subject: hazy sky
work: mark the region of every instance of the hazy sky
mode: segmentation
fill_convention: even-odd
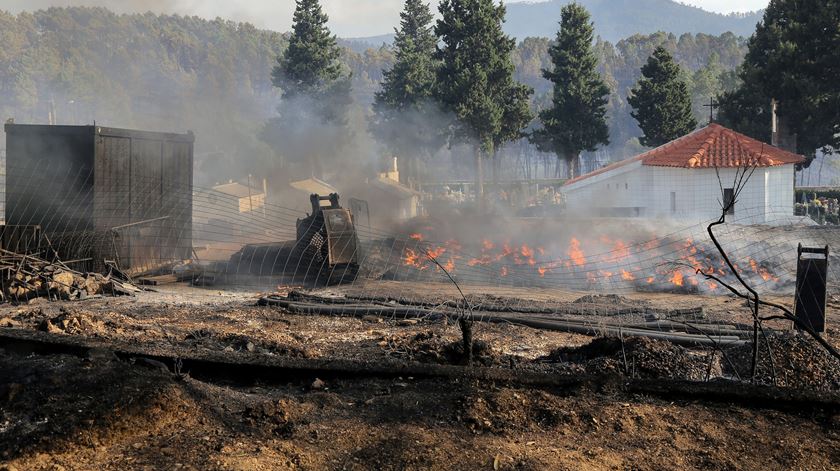
[[[0,0],[0,9],[16,12],[23,10],[33,10],[50,6],[81,5],[104,6],[119,12],[148,11],[196,15],[209,18],[219,17],[241,21],[248,21],[262,28],[284,31],[289,29],[295,0],[21,0]],[[398,15],[404,0],[320,0],[329,16],[332,31],[342,37],[370,36],[389,33],[398,22]],[[725,13],[757,10],[765,7],[770,0],[682,0],[682,3],[698,6],[708,10]]]

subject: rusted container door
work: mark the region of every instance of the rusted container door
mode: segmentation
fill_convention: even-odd
[[[162,259],[160,247],[162,242],[161,236],[167,220],[160,220],[161,214],[162,174],[162,140],[132,139],[131,151],[130,192],[129,198],[130,216],[132,226],[121,231],[129,245],[129,263],[130,271],[136,273],[157,265]]]

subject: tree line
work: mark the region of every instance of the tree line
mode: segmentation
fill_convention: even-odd
[[[474,152],[477,195],[483,196],[484,161],[497,162],[496,152],[507,143],[527,138],[538,149],[555,154],[568,164],[568,176],[577,176],[580,152],[592,151],[611,142],[608,118],[611,90],[599,68],[598,47],[606,51],[610,46],[595,42],[593,22],[585,8],[575,3],[563,7],[557,37],[547,47],[548,64],[534,68],[551,84],[541,102],[533,100],[534,87],[518,81],[514,55],[516,44],[503,30],[505,7],[490,0],[442,0],[437,7],[441,18],[434,22],[430,5],[422,0],[406,0],[394,41],[394,63],[384,71],[380,90],[375,93],[370,130],[391,152],[414,161],[452,144],[470,144]],[[696,126],[689,90],[673,57],[660,44],[642,72],[646,75],[627,101],[635,110],[632,115],[642,127],[644,145],[658,145],[662,139],[685,134]],[[328,19],[317,0],[297,0],[291,44],[274,69],[276,87],[299,87],[298,68],[321,64],[324,74],[309,77],[319,88],[330,88],[335,83],[350,81],[350,75],[338,73],[339,44],[327,27]],[[288,99],[278,110],[281,116],[294,116],[295,123],[275,121],[269,134],[277,137],[278,146],[287,148],[295,138],[289,131],[302,122],[297,103]],[[345,114],[347,101],[330,94],[332,113]],[[318,151],[300,154],[310,163],[319,161]],[[714,57],[704,65],[707,72],[717,65]],[[322,103],[320,90],[310,93],[315,102]],[[666,109],[653,103],[677,100]],[[539,50],[529,57],[543,64]],[[304,55],[297,54],[297,43],[305,44]],[[323,121],[301,126],[309,131]],[[669,129],[652,131],[667,122]],[[529,47],[540,43],[525,41]]]
[[[194,129],[198,136],[198,173],[238,178],[240,173],[270,169],[278,164],[271,140],[254,138],[265,135],[267,118],[280,119],[276,110],[286,91],[271,73],[287,50],[293,35],[260,30],[246,23],[156,14],[117,15],[103,8],[57,8],[15,15],[0,12],[0,113],[19,122],[45,122],[53,109],[59,123],[92,123],[94,119],[110,125],[170,130]],[[748,134],[769,139],[769,98],[777,98],[780,111],[791,115],[803,154],[832,141],[838,117],[828,110],[838,110],[836,85],[823,77],[836,77],[837,0],[805,2],[814,8],[791,8],[791,1],[773,0],[749,47],[748,63],[738,69],[748,51],[747,41],[734,35],[672,34],[635,35],[613,44],[595,37],[591,46],[598,74],[609,91],[605,108],[610,144],[602,145],[616,160],[644,149],[639,139],[647,137],[631,114],[633,90],[641,86],[642,70],[660,45],[671,56],[688,91],[692,114],[699,126],[708,121],[708,109],[703,106],[715,95],[721,104],[719,120]],[[380,142],[402,126],[385,126],[390,122],[376,95],[386,90],[381,84],[389,72],[398,70],[399,55],[410,49],[394,44],[355,53],[337,40],[344,92],[350,87],[344,119],[326,119],[320,134],[341,142],[369,132]],[[552,48],[560,38],[527,38],[512,47],[504,40],[491,56],[501,58],[506,47],[513,73],[486,90],[508,90],[507,116],[527,112],[536,117],[552,107],[555,97],[554,82],[544,79],[543,70],[554,71]],[[416,106],[415,121],[408,121],[418,142],[407,143],[421,154],[451,129],[432,126],[436,120],[420,120],[425,113],[450,113],[434,99],[428,105]],[[485,140],[485,158],[503,146],[505,132],[515,140],[540,128],[536,118],[522,129],[504,131],[492,125],[496,137]],[[293,145],[279,150],[285,161],[303,160]],[[511,108],[526,89],[522,85],[532,88],[527,107]],[[774,44],[785,44],[784,57],[772,57],[761,52],[773,50]],[[325,145],[318,152],[326,160],[334,151]],[[436,40],[435,24],[421,21]],[[452,8],[464,8],[476,2],[452,2]],[[485,9],[488,18],[502,19],[496,10]],[[511,70],[505,62],[495,70]],[[347,123],[357,125],[346,134]],[[787,25],[814,25],[796,29]]]

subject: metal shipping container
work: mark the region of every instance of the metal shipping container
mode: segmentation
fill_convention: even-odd
[[[124,271],[136,273],[173,261],[191,258],[192,248],[192,210],[193,134],[162,133],[92,126],[69,126],[6,124],[6,225],[40,225],[45,235],[61,248],[59,252],[66,259],[88,254],[92,259],[94,269],[101,269],[103,260],[117,260]]]

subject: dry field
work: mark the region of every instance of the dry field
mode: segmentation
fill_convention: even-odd
[[[323,377],[299,371],[273,377],[241,375],[235,379],[168,371],[155,361],[115,355],[106,348],[73,355],[62,352],[34,352],[5,343],[0,354],[0,469],[315,469],[836,469],[840,463],[840,418],[837,407],[779,404],[632,393],[620,386],[631,378],[693,379],[732,377],[732,367],[718,355],[655,341],[629,339],[619,344],[578,334],[537,330],[510,324],[476,324],[476,362],[483,367],[564,375],[609,375],[614,381],[584,381],[571,386],[538,386],[465,378],[360,375]],[[48,338],[178,352],[184,356],[220,355],[240,359],[342,359],[373,364],[380,362],[444,365],[460,362],[458,328],[439,319],[413,320],[294,315],[275,307],[257,307],[258,291],[222,291],[173,285],[134,297],[0,306],[0,334],[28,332]],[[838,364],[817,354],[811,343],[788,333],[774,343],[776,381],[779,385],[836,397],[840,377]],[[749,322],[749,309],[738,299],[722,296],[636,294],[602,301],[626,303],[665,309],[703,307],[705,318],[736,324]],[[333,295],[361,293],[438,301],[456,297],[447,285],[380,282],[320,292]],[[557,291],[490,287],[471,289],[471,296],[491,295],[525,305],[548,306],[576,301],[582,294]],[[837,312],[832,299],[827,338],[839,346]],[[732,351],[730,361],[744,372],[746,357]],[[765,369],[759,380],[771,381]]]

